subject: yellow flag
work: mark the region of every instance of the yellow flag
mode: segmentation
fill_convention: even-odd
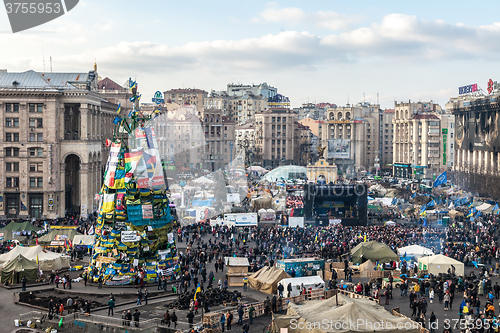
[[[367,240],[367,237],[365,233],[364,238],[364,242],[368,241]]]

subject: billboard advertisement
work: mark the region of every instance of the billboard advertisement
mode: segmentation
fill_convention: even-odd
[[[350,157],[350,147],[351,143],[350,140],[342,139],[330,139],[332,140],[328,140],[328,158],[349,159]]]

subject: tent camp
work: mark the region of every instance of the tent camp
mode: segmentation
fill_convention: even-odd
[[[422,246],[418,245],[408,245],[410,246],[403,247],[398,249],[398,254],[403,257],[406,253],[407,258],[409,256],[415,258],[413,259],[417,260],[421,257],[425,256],[434,255],[434,253],[432,250]]]
[[[52,230],[47,233],[47,234],[43,236],[38,239],[40,244],[43,245],[49,246],[51,242],[55,240],[64,241],[65,239],[69,240],[73,240],[75,235],[80,235],[82,234],[73,229],[52,229]]]
[[[289,283],[291,284],[292,290],[290,296],[297,296],[301,294],[302,286],[308,291],[310,287],[313,290],[325,288],[325,284],[323,280],[320,276],[303,276],[305,277],[287,278],[283,279],[278,283],[283,285],[285,292]]]
[[[275,267],[265,266],[258,271],[248,277],[250,287],[265,293],[270,294],[276,294],[278,282],[285,278],[290,278],[290,275],[283,270]]]
[[[36,227],[32,225],[29,221],[25,221],[20,223],[15,222],[11,222],[4,227],[5,228],[0,229],[0,233],[3,233],[3,236],[5,240],[11,240],[15,237],[13,237],[13,233],[20,232],[28,232],[35,233],[43,228]]]
[[[444,255],[439,254],[437,255],[422,257],[418,259],[418,266],[419,270],[426,270],[430,273],[436,275],[440,273],[447,273],[448,269],[453,265],[455,268],[455,274],[458,276],[464,276],[464,264],[461,262],[452,258],[448,257]]]
[[[74,246],[93,246],[95,240],[95,236],[93,235],[75,235],[72,242]]]
[[[396,333],[403,331],[407,333],[419,333],[420,329],[418,325],[406,317],[399,317],[392,314],[382,306],[371,300],[366,298],[350,298],[342,294],[338,294],[338,304],[335,296],[326,300],[307,301],[301,304],[290,303],[286,315],[273,315],[272,332],[277,333],[282,332],[282,328],[288,328],[288,332],[293,333],[304,333],[309,332],[324,333],[329,332],[342,333],[357,332],[355,333],[372,332]],[[332,324],[321,325],[327,317],[327,322]],[[344,323],[356,323],[356,325],[344,325]],[[334,325],[340,322],[340,326]]]
[[[4,283],[8,282],[10,284],[20,283],[22,278],[26,277],[27,281],[35,281],[38,276],[38,269],[37,265],[20,254],[13,258],[4,264],[1,269],[0,283]]]
[[[357,245],[351,252],[352,258],[352,262],[355,264],[360,264],[369,259],[374,262],[378,260],[380,264],[381,263],[388,262],[392,260],[399,261],[399,256],[394,253],[388,246],[382,243],[374,241],[368,242],[363,242]]]
[[[20,255],[35,263],[38,257],[39,264],[40,268],[44,271],[59,270],[63,268],[70,268],[70,258],[61,254],[53,252],[46,250],[41,246],[26,247],[20,246],[16,246],[10,251],[1,255],[0,256],[0,264],[8,262]]]

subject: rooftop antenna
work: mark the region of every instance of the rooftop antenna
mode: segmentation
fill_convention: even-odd
[[[377,92],[377,105],[379,105],[379,92]]]
[[[349,103],[349,94],[347,97],[347,106],[351,105]]]
[[[52,73],[52,58],[50,55],[50,73]]]

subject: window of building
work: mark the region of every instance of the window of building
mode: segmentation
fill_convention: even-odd
[[[19,133],[6,133],[6,142],[19,142]]]
[[[282,148],[282,152],[285,153],[286,151],[286,149],[284,148]]]
[[[30,118],[29,121],[29,127],[32,128],[43,128],[43,118]]]
[[[6,180],[6,187],[11,188],[15,188],[19,187],[19,177],[7,177]]]
[[[10,147],[6,147],[8,148],[5,148],[5,156],[8,157],[15,157],[19,156],[19,148]]]
[[[19,170],[19,162],[6,162],[6,172],[18,172]]]
[[[34,148],[29,148],[29,155],[33,157],[41,157],[43,154],[43,149],[41,148],[36,147]]]
[[[30,103],[28,108],[29,110],[29,112],[36,112],[40,113],[43,112],[43,104],[39,103]]]
[[[19,112],[19,103],[7,103],[5,104],[6,108],[6,112]]]
[[[19,118],[6,118],[6,127],[19,127]]]
[[[42,172],[43,170],[43,163],[39,162],[40,163],[30,163],[30,172]]]
[[[275,117],[272,117],[272,123],[275,123],[276,119]]]

